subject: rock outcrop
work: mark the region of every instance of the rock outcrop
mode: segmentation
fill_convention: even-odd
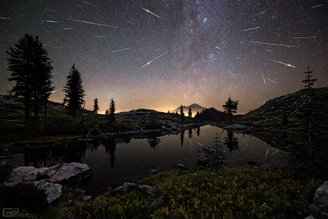
[[[51,203],[60,197],[62,193],[62,185],[58,184],[64,182],[71,180],[84,178],[86,176],[90,173],[90,169],[88,165],[74,162],[70,163],[66,163],[55,165],[50,167],[46,167],[36,168],[32,166],[24,166],[13,169],[7,178],[4,182],[2,186],[14,188],[18,185],[25,184],[31,185],[35,187],[39,191],[45,194],[46,199],[47,203]]]
[[[9,176],[5,182],[4,181],[4,186],[11,186],[9,187],[15,186],[21,183],[29,183],[36,180],[38,175],[38,173],[37,168],[36,168],[32,166],[21,166],[23,167],[18,167],[12,170]]]
[[[82,178],[90,172],[90,169],[88,165],[80,163],[73,162],[71,163],[65,163],[61,165],[58,167],[53,168],[49,168],[48,174],[47,172],[46,175],[50,176],[49,181],[50,182],[60,182],[67,181],[73,178],[79,177],[83,177]]]
[[[311,209],[315,216],[326,218],[328,218],[328,180],[321,185],[319,187],[316,191],[313,200],[313,205],[310,205],[310,209]]]
[[[42,191],[45,194],[47,203],[51,203],[60,197],[62,193],[62,185],[53,183],[50,183],[44,180],[39,180],[41,181],[34,181],[33,184],[38,190],[38,191]]]

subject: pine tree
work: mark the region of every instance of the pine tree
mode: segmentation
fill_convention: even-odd
[[[67,108],[69,112],[72,116],[76,116],[80,111],[81,110],[84,103],[85,102],[83,98],[85,97],[83,86],[82,88],[82,83],[81,76],[79,72],[75,67],[74,63],[69,74],[67,77],[67,82],[65,87],[66,97],[68,104],[67,103]]]
[[[94,99],[94,109],[93,111],[96,115],[99,109],[98,103],[98,99],[96,99],[98,98]]]
[[[237,112],[238,100],[237,101],[233,101],[230,96],[227,101],[226,101],[224,106],[223,104],[223,107],[226,113],[230,116],[234,115],[232,114],[235,113]]]
[[[111,121],[115,121],[115,109],[116,111],[115,107],[115,103],[113,99],[111,99],[110,107],[109,112],[110,110],[110,119]]]
[[[198,121],[200,120],[200,114],[198,110],[194,117],[195,120]]]
[[[309,89],[313,87],[311,86],[313,86],[315,81],[317,81],[317,79],[312,79],[311,80],[313,71],[310,71],[309,67],[308,65],[308,70],[305,72],[303,73],[307,74],[306,79],[301,81],[307,85],[304,87]]]
[[[185,116],[182,104],[180,107],[180,114],[183,118]]]
[[[190,106],[189,105],[188,113],[188,117],[191,118],[192,118],[192,111]]]
[[[42,44],[37,36],[35,38],[31,35],[25,34],[14,47],[10,47],[6,52],[11,57],[7,58],[8,64],[8,70],[11,71],[11,76],[8,81],[15,81],[16,83],[11,91],[18,97],[20,96],[24,98],[25,116],[25,124],[30,123],[30,109],[32,105],[34,115],[34,120],[37,120],[42,104],[46,104],[51,93],[55,89],[52,86],[52,77],[51,72],[53,68],[51,63],[53,63],[48,56],[47,51],[44,49]],[[46,106],[45,108],[45,116],[46,114]]]
[[[47,115],[47,106],[48,100],[54,89],[54,87],[52,87],[52,80],[51,82],[52,77],[51,72],[53,68],[51,63],[53,62],[47,57],[47,52],[46,50],[42,48],[42,44],[39,40],[38,42],[38,37],[36,37],[36,43],[38,44],[37,49],[38,59],[43,63],[39,66],[38,66],[41,73],[39,78],[40,78],[41,83],[36,84],[36,87],[39,87],[39,94],[35,93],[40,97],[41,104],[45,105],[44,106],[44,117],[48,116]],[[34,113],[37,117],[39,109],[39,105],[38,103],[35,107],[35,111]]]

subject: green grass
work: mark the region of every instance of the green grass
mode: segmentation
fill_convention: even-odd
[[[290,170],[279,168],[230,168],[217,174],[206,170],[199,170],[183,172],[177,171],[171,171],[162,173],[158,176],[151,176],[144,179],[144,183],[156,186],[159,190],[159,194],[155,197],[149,196],[141,191],[134,189],[127,192],[114,192],[110,191],[97,197],[90,201],[77,201],[72,204],[65,205],[60,209],[59,218],[148,218],[152,215],[156,218],[247,218],[269,218],[281,216],[303,218],[309,214],[308,204],[312,199],[314,191],[323,181],[315,178],[299,178]],[[157,203],[154,208],[150,207],[152,204]]]

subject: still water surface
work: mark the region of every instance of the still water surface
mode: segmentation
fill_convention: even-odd
[[[88,191],[92,193],[100,191],[109,187],[114,187],[128,181],[136,181],[145,176],[150,174],[151,170],[155,169],[160,171],[174,168],[178,164],[182,164],[189,169],[197,166],[197,160],[198,152],[202,147],[213,145],[214,139],[217,135],[225,156],[225,162],[227,166],[244,165],[251,161],[261,165],[265,164],[272,165],[286,165],[288,158],[288,153],[282,151],[272,147],[263,141],[250,135],[231,133],[219,128],[207,125],[193,129],[187,130],[179,134],[160,136],[148,136],[144,139],[129,138],[119,139],[112,139],[104,141],[86,142],[77,141],[50,148],[34,149],[30,149],[23,152],[15,154],[8,163],[14,166],[31,165],[39,167],[42,166],[49,166],[61,162],[80,162],[88,164],[92,171],[92,176],[87,186]]]

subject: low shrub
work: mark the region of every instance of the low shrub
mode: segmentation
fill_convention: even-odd
[[[154,197],[148,196],[141,191],[132,190],[127,192],[108,192],[89,202],[76,201],[73,205],[62,208],[60,214],[62,218],[144,218],[152,216],[156,218],[270,218],[278,217],[293,218],[303,218],[308,215],[308,205],[316,188],[322,183],[317,179],[305,179],[299,180],[292,171],[280,168],[234,168],[219,172],[219,174],[204,170],[189,172],[173,171],[151,176],[145,179],[144,183],[156,186],[159,190],[158,196]]]

